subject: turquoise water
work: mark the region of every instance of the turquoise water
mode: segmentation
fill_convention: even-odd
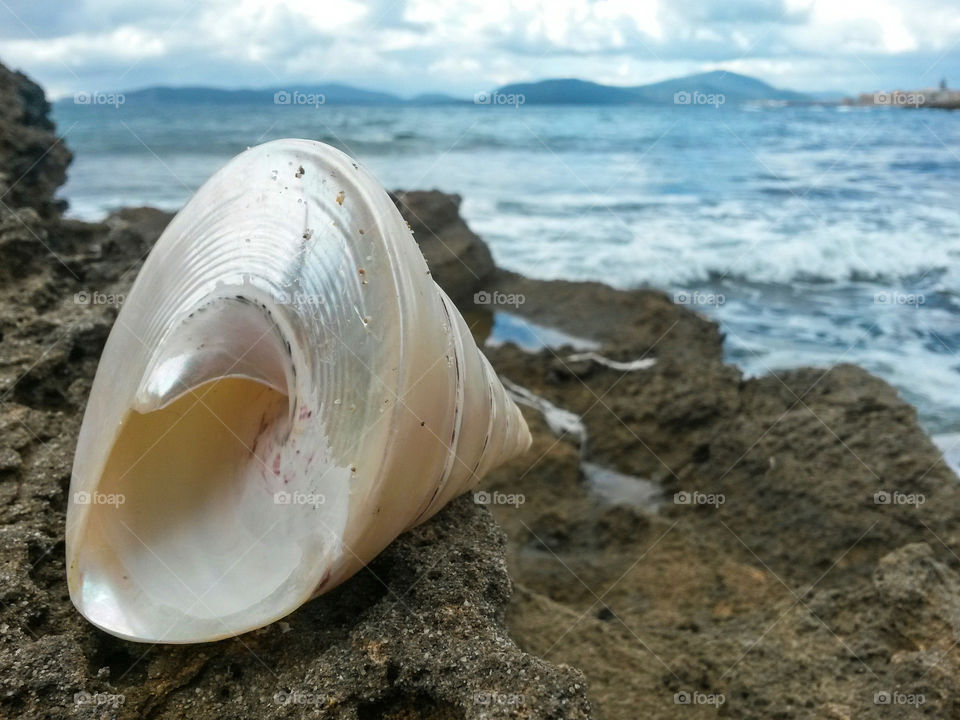
[[[653,286],[721,321],[729,359],[753,375],[808,364],[858,363],[887,379],[918,407],[925,427],[936,434],[960,432],[960,215],[960,114],[932,111],[830,108],[592,107],[413,107],[181,106],[112,108],[59,104],[55,117],[76,157],[63,193],[74,216],[97,219],[116,207],[146,204],[175,210],[219,166],[245,147],[279,137],[300,136],[328,142],[359,158],[390,188],[437,188],[463,195],[463,216],[490,245],[498,264],[534,277],[600,280],[621,287]]]

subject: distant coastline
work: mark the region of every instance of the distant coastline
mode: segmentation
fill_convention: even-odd
[[[365,89],[339,83],[313,84],[288,83],[269,88],[251,89],[231,89],[195,86],[188,87],[158,86],[126,91],[102,88],[78,92],[58,99],[56,104],[105,105],[134,105],[141,106],[161,104],[196,105],[240,105],[261,104],[317,106],[322,105],[383,106],[548,105],[731,105],[749,102],[808,102],[816,100],[813,96],[787,89],[777,88],[759,79],[731,72],[718,70],[635,86],[616,86],[569,78],[509,84],[492,89],[478,89],[472,97],[462,98],[440,93],[422,94],[407,98],[395,94]]]
[[[842,104],[848,105],[882,107],[896,107],[917,109],[921,108],[944,109],[960,109],[960,90],[949,89],[942,86],[938,88],[930,88],[919,90],[903,90],[881,91],[873,93],[862,93],[855,98],[845,99]]]
[[[282,86],[254,89],[233,89],[199,86],[155,86],[127,91],[109,90],[83,91],[59,98],[54,104],[100,105],[109,106],[203,105],[356,106],[378,107],[491,106],[552,105],[556,106],[703,105],[719,108],[749,104],[780,106],[845,106],[960,109],[960,90],[947,89],[944,84],[937,88],[879,91],[849,96],[838,92],[806,93],[773,86],[757,78],[721,70],[716,70],[637,86],[614,86],[573,78],[547,79],[533,82],[513,83],[475,92],[472,97],[465,98],[443,93],[427,93],[409,97],[337,83],[315,84],[286,83]]]

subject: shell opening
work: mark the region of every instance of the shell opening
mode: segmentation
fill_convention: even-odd
[[[319,578],[329,571],[341,542],[344,510],[343,478],[350,468],[336,468],[314,442],[297,442],[305,436],[317,438],[318,418],[311,423],[313,435],[301,423],[312,411],[293,418],[291,393],[277,390],[278,383],[230,375],[213,378],[144,409],[132,409],[122,423],[90,500],[84,540],[75,558],[80,586],[72,589],[78,606],[91,621],[117,635],[163,642],[188,642],[199,636],[226,637],[264,625],[290,612],[312,595]]]

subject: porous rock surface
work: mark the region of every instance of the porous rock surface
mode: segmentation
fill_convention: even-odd
[[[468,227],[459,214],[461,200],[460,196],[447,194],[437,191],[407,191],[399,190],[390,194],[401,213],[413,231],[433,277],[454,301],[461,306],[472,302],[474,294],[484,289],[495,269],[491,253],[486,244]]]
[[[0,209],[30,207],[45,216],[55,215],[61,206],[52,201],[54,191],[64,182],[66,168],[72,156],[64,143],[54,135],[54,127],[48,115],[50,109],[42,89],[22,73],[10,71],[0,65],[0,164]]]

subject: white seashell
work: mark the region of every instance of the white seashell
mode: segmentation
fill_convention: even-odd
[[[121,310],[103,352],[81,428],[73,471],[66,529],[68,581],[72,602],[89,621],[116,636],[139,641],[179,643],[216,640],[266,625],[347,579],[404,531],[430,517],[453,498],[470,489],[492,467],[529,447],[527,426],[450,300],[434,283],[409,229],[379,183],[343,153],[317,142],[282,139],[243,152],[212,177],[171,222],[146,261]]]

